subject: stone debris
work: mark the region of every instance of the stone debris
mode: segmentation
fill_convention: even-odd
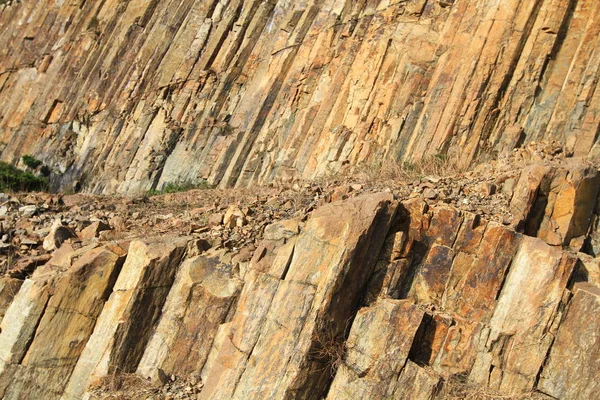
[[[7,271],[0,284],[0,391],[6,399],[25,394],[41,398],[139,398],[172,399],[347,398],[436,398],[454,387],[458,376],[480,389],[508,397],[526,392],[575,400],[596,391],[592,377],[599,349],[591,332],[585,340],[569,327],[591,318],[599,268],[592,239],[596,236],[597,209],[586,202],[597,203],[596,171],[589,164],[554,162],[517,169],[501,161],[494,162],[495,174],[472,172],[451,178],[435,175],[395,182],[343,181],[303,182],[244,190],[206,189],[151,197],[117,198],[32,194],[10,198],[2,222],[4,242],[17,253],[4,253]],[[39,210],[29,218],[18,209],[30,201]],[[56,244],[57,232],[64,228],[77,235]],[[46,252],[44,241],[54,240],[56,249]],[[45,332],[61,332],[61,340],[49,339]],[[423,195],[429,188],[440,195],[433,200]],[[562,371],[581,371],[576,379]],[[109,277],[90,272],[113,271]],[[592,351],[576,357],[583,347]]]
[[[72,238],[76,238],[77,236],[71,229],[63,225],[61,219],[56,219],[52,225],[48,234],[45,238],[43,242],[43,248],[47,251],[51,251],[57,249],[67,240]]]

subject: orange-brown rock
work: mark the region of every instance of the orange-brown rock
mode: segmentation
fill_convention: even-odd
[[[391,195],[379,194],[366,196],[324,206],[313,214],[295,242],[294,254],[284,274],[274,276],[267,273],[252,271],[241,294],[228,336],[224,340],[207,376],[207,382],[201,397],[205,399],[229,399],[282,398],[288,396],[304,398],[316,398],[325,394],[332,360],[322,350],[323,343],[319,338],[340,338],[357,307],[360,296],[374,267],[375,261],[371,256],[378,253],[381,248],[397,206]],[[325,354],[316,358],[315,354]]]
[[[95,324],[119,272],[123,259],[106,248],[98,248],[90,251],[83,256],[64,274],[51,267],[40,267],[31,278],[25,281],[3,320],[0,342],[2,347],[0,379],[0,392],[5,399],[29,397],[34,398],[59,399],[75,364],[94,328]]]
[[[397,389],[406,391],[405,370],[407,359],[417,332],[421,325],[424,312],[408,300],[380,300],[368,308],[363,308],[358,312],[346,343],[346,353],[344,359],[334,360],[340,364],[328,394],[328,399],[382,398],[410,398],[406,396],[393,396]]]
[[[15,296],[19,290],[23,282],[24,281],[17,279],[8,277],[0,278],[0,324],[6,312],[6,311],[12,302]]]
[[[539,372],[544,362],[557,329],[556,322],[560,318],[559,307],[563,298],[563,294],[576,262],[575,258],[549,246],[539,239],[523,238],[508,272],[486,332],[479,337],[480,346],[475,364],[471,372],[471,377],[474,381],[503,391],[516,393],[533,389]]]
[[[105,231],[110,229],[110,226],[101,221],[93,221],[89,226],[82,230],[79,236],[82,240],[90,240],[98,236],[100,232]]]
[[[596,0],[537,1],[517,0],[445,1],[424,0],[359,2],[348,0],[266,1],[218,0],[69,2],[46,0],[39,2],[8,2],[0,6],[0,102],[3,106],[0,116],[1,159],[16,163],[24,153],[38,157],[55,172],[58,186],[98,192],[139,192],[177,182],[241,185],[297,176],[309,178],[351,165],[414,160],[445,155],[462,165],[508,151],[529,141],[558,140],[568,155],[598,156],[599,95],[596,44],[600,7]]]
[[[540,390],[555,398],[568,400],[593,398],[600,389],[600,383],[598,379],[600,372],[600,341],[598,337],[600,321],[598,317],[600,310],[600,288],[587,283],[578,283],[574,289],[574,297],[559,328],[546,364],[541,374],[539,385]]]
[[[569,245],[580,251],[583,246],[585,238],[592,223],[600,185],[600,175],[596,168],[584,164],[572,163],[564,168],[557,168],[539,165],[530,166],[524,170],[515,189],[511,203],[511,208],[515,217],[514,225],[529,235],[539,237],[551,245]]]
[[[400,202],[390,193],[372,193],[355,196],[350,191],[348,199],[317,208],[303,217],[274,221],[240,206],[247,223],[229,229],[220,223],[207,232],[218,235],[210,249],[202,238],[166,236],[162,238],[91,244],[67,243],[50,255],[44,255],[13,297],[0,287],[0,300],[8,305],[0,326],[0,398],[81,398],[170,396],[212,399],[260,399],[385,398],[433,400],[450,392],[460,379],[468,381],[459,393],[496,393],[500,398],[523,392],[560,399],[590,398],[595,392],[600,350],[595,316],[598,312],[597,258],[514,231],[508,226],[446,204],[436,204],[417,198]],[[549,192],[538,189],[531,209],[541,210],[539,222],[557,217],[557,202],[550,208],[535,208],[541,195],[590,186],[590,182],[556,168],[550,182],[561,183]],[[264,239],[237,249],[225,235],[240,235],[257,227]],[[574,211],[568,219],[571,231],[581,220]],[[146,392],[135,385],[161,385]],[[124,378],[123,392],[114,390]],[[20,285],[4,277],[0,282]],[[583,167],[581,177],[590,176]]]
[[[157,323],[174,278],[177,269],[185,251],[188,239],[184,238],[167,238],[160,240],[135,241],[130,244],[128,255],[106,303],[102,309],[89,339],[83,348],[66,386],[63,397],[67,399],[78,399],[82,397],[91,383],[115,371],[134,372],[138,365],[151,334]]]
[[[139,375],[157,380],[160,374],[175,375],[190,375],[201,371],[207,359],[219,326],[225,322],[233,302],[236,300],[242,285],[242,281],[234,277],[232,265],[223,263],[216,254],[207,254],[187,260],[181,265],[163,308],[161,318],[147,346],[137,369]]]

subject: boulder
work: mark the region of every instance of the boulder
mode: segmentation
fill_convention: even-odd
[[[72,238],[76,238],[77,236],[73,230],[63,225],[61,219],[56,219],[52,225],[51,229],[49,233],[46,237],[43,242],[43,248],[47,251],[52,251],[58,249],[62,244],[65,241]]]
[[[29,218],[33,216],[38,210],[38,209],[36,205],[27,205],[19,207],[19,213],[23,215],[24,217]]]
[[[263,238],[266,240],[271,240],[276,241],[284,239],[289,239],[296,235],[300,232],[300,221],[296,220],[283,220],[269,225],[265,228]]]
[[[223,218],[223,224],[229,228],[240,227],[246,224],[246,216],[243,211],[236,206],[232,205],[226,211]]]

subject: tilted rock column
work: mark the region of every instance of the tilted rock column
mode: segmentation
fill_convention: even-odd
[[[31,278],[26,280],[8,310],[3,323],[0,338],[0,349],[3,368],[0,374],[0,393],[4,393],[4,399],[23,398],[35,398],[54,399],[59,398],[91,333],[123,263],[123,258],[107,248],[101,247],[84,254],[65,272],[51,265],[40,267]]]
[[[203,399],[265,399],[296,398],[318,399],[323,396],[330,379],[331,359],[324,356],[322,337],[336,338],[343,341],[344,332],[358,306],[358,301],[365,287],[398,205],[388,193],[364,196],[343,202],[327,205],[315,211],[296,241],[290,261],[280,275],[250,270],[228,333],[208,374],[205,388],[201,395]]]
[[[540,390],[556,398],[566,400],[593,399],[600,392],[600,327],[600,288],[587,283],[580,283],[574,287],[574,297],[571,301],[564,319],[559,328],[550,352],[548,360],[542,372],[538,386]]]
[[[207,254],[186,260],[181,266],[163,309],[161,319],[146,348],[137,370],[138,375],[155,379],[160,378],[160,374],[173,375],[187,375],[200,372],[205,364],[220,325],[224,323],[232,304],[238,296],[243,282],[233,276],[233,266],[220,260],[217,254]]]
[[[559,305],[576,262],[575,258],[558,249],[552,248],[539,239],[526,237],[522,240],[511,266],[489,325],[480,337],[481,347],[471,374],[471,379],[476,382],[506,392],[519,392],[533,389],[538,374],[543,364],[560,320]]]
[[[113,372],[135,372],[151,333],[157,322],[181,260],[185,252],[188,238],[184,238],[143,241],[135,241],[130,244],[127,258],[114,288],[99,317],[93,332],[82,353],[69,380],[64,396],[65,399],[80,399],[89,387],[99,379]]]

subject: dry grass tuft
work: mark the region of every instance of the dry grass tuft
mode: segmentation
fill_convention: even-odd
[[[417,161],[411,162],[406,161],[404,162],[391,160],[369,165],[350,166],[348,170],[336,175],[337,179],[346,180],[353,178],[365,182],[408,182],[428,176],[445,177],[456,175],[465,171],[466,169],[459,166],[457,158],[440,154],[433,156],[429,156]]]
[[[324,329],[316,331],[313,335],[313,345],[309,353],[309,357],[313,360],[324,364],[324,368],[329,370],[331,377],[333,378],[338,370],[339,366],[343,364],[346,352],[345,339],[343,335],[336,333],[334,329]]]
[[[489,388],[475,385],[468,383],[465,377],[457,376],[453,376],[444,382],[442,389],[435,398],[442,400],[539,400],[548,399],[548,397],[536,392],[530,392],[515,394],[508,394],[500,393]]]
[[[100,379],[98,383],[92,387],[90,391],[92,399],[128,400],[130,399],[145,398],[149,395],[158,393],[158,388],[150,382],[135,374],[131,373],[113,372],[113,373]]]

